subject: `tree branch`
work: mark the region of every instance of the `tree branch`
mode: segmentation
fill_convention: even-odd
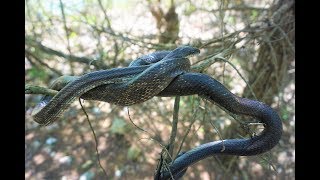
[[[31,57],[33,59],[38,63],[43,66],[44,66],[53,72],[59,75],[60,76],[62,76],[62,73],[53,68],[52,68],[47,64],[42,61],[36,56],[28,50],[25,50],[25,54],[27,58],[31,61]]]
[[[101,69],[107,69],[108,67],[101,61],[94,60],[87,57],[80,57],[72,55],[69,55],[54,49],[47,47],[43,45],[39,42],[37,42],[28,38],[25,39],[26,44],[36,48],[48,54],[57,56],[62,57],[68,60],[73,62],[77,62],[93,65]]]
[[[168,150],[170,154],[171,158],[172,156],[174,147],[174,143],[177,132],[178,117],[179,111],[180,96],[176,96],[174,104],[174,109],[173,116],[172,127],[171,134],[168,146]]]
[[[267,11],[270,9],[266,8],[256,7],[244,5],[236,5],[238,6],[229,7],[218,9],[214,9],[210,10],[203,8],[197,8],[200,10],[208,12],[212,12],[213,13],[219,11],[233,11],[231,10],[236,11],[253,11],[251,10],[260,11]]]
[[[70,33],[68,29],[66,19],[64,10],[64,6],[62,0],[59,0],[60,4],[60,6],[62,17],[63,22],[64,26],[65,33],[67,41],[67,49],[70,55],[71,54],[72,54],[70,45],[70,41],[69,37]],[[69,63],[70,69],[72,74],[74,74],[73,66],[70,60]]]
[[[101,0],[98,0],[99,6],[102,11],[104,15],[104,22],[105,20],[107,22],[107,26],[112,33],[115,33],[111,25],[111,23],[106,11],[106,10],[103,6]],[[115,55],[113,59],[114,63],[116,61],[119,54],[119,46],[116,40],[117,39],[113,39],[114,45]]]
[[[41,94],[45,95],[54,96],[58,93],[58,91],[51,89],[46,88],[38,86],[28,84],[26,85],[25,86],[25,94]]]

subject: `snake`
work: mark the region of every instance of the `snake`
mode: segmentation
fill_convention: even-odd
[[[72,76],[64,77],[64,83],[53,83],[52,89],[60,90],[54,97],[44,96],[32,113],[33,120],[41,125],[48,125],[59,119],[64,112],[76,98],[81,98],[87,100],[95,100],[102,101],[122,106],[128,106],[144,102],[156,96],[162,97],[181,96],[197,95],[207,100],[212,103],[217,104],[233,114],[250,116],[260,121],[264,126],[263,131],[257,135],[248,138],[236,139],[226,139],[202,144],[192,149],[179,154],[166,168],[162,169],[159,175],[154,179],[159,179],[163,180],[172,178],[177,179],[184,175],[188,167],[208,157],[215,155],[226,155],[249,156],[257,155],[268,151],[278,144],[281,138],[283,129],[281,120],[277,112],[265,103],[255,100],[239,97],[231,92],[222,84],[210,76],[202,73],[191,72],[189,57],[200,53],[200,50],[191,46],[180,46],[173,50],[169,51],[158,51],[141,57],[131,62],[128,67],[116,68],[91,72],[80,76]]]

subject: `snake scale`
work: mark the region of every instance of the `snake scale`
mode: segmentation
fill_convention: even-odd
[[[247,115],[257,119],[264,124],[264,130],[259,134],[250,138],[236,139],[228,139],[219,141],[215,141],[200,145],[179,155],[169,166],[167,170],[163,170],[157,179],[170,179],[171,175],[175,178],[181,177],[189,166],[207,157],[219,154],[245,156],[250,156],[263,153],[273,148],[280,140],[282,133],[282,123],[277,113],[269,106],[261,102],[236,96],[220,83],[216,80],[207,75],[190,71],[190,63],[187,58],[191,55],[197,54],[201,51],[196,48],[188,46],[181,46],[171,51],[160,51],[147,55],[141,57],[131,62],[128,67],[97,71],[88,73],[79,77],[73,76],[58,86],[53,82],[52,89],[60,90],[54,97],[46,96],[41,101],[36,107],[33,112],[34,121],[42,125],[48,125],[56,121],[75,99],[80,97],[87,100],[95,100],[107,102],[123,106],[127,106],[143,102],[148,100],[155,96],[161,96],[165,97],[174,96],[186,96],[196,94],[208,100],[221,106],[232,113],[242,115]]]

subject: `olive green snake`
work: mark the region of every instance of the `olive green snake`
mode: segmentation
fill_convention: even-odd
[[[250,156],[263,153],[273,148],[280,140],[282,133],[282,123],[277,113],[269,106],[259,101],[238,97],[232,93],[220,83],[209,76],[204,74],[191,72],[188,57],[195,54],[200,53],[199,49],[188,46],[182,46],[170,51],[161,51],[143,56],[134,61],[127,67],[96,71],[88,73],[78,77],[73,76],[62,85],[52,85],[51,88],[60,91],[53,97],[45,96],[33,111],[33,117],[36,122],[42,125],[49,125],[57,120],[76,98],[81,98],[87,100],[95,100],[107,102],[122,106],[128,106],[144,102],[156,96],[185,96],[197,94],[213,103],[215,103],[234,114],[247,115],[255,118],[264,124],[264,130],[258,135],[250,138],[236,139],[228,139],[220,141],[215,141],[200,145],[178,156],[169,166],[167,170],[164,169],[155,179],[168,179],[172,177],[177,178],[181,177],[189,166],[209,156],[221,154],[244,156]]]

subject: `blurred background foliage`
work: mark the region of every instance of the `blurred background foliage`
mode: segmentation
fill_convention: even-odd
[[[279,145],[267,153],[255,157],[214,156],[201,161],[189,168],[183,179],[294,179],[295,163],[295,78],[295,13],[293,0],[215,0],[147,0],[143,1],[133,0],[81,0],[75,1],[59,0],[25,0],[25,83],[48,87],[53,80],[62,75],[79,75],[96,70],[127,66],[133,60],[140,56],[157,50],[172,49],[180,45],[191,45],[201,49],[201,55],[189,58],[195,70],[208,74],[222,83],[232,92],[241,97],[255,98],[270,105],[279,113],[283,121],[284,133]],[[129,121],[128,109],[103,102],[85,101],[84,105],[98,138],[98,147],[102,166],[106,169],[109,179],[152,179],[162,147],[158,144],[168,145],[172,123],[174,97],[156,97],[141,104],[130,106],[130,117],[135,124],[149,132],[144,134]],[[42,96],[26,94],[25,99],[25,179],[106,179],[98,165],[93,134],[78,101],[74,102],[59,121],[48,127],[40,127],[32,121],[31,112]],[[174,156],[178,151],[183,140],[182,150],[185,151],[207,142],[221,139],[240,138],[248,135],[239,121],[245,121],[243,117],[233,117],[215,105],[207,102],[195,95],[180,98],[179,123],[174,149]],[[256,131],[260,129],[249,127]]]

